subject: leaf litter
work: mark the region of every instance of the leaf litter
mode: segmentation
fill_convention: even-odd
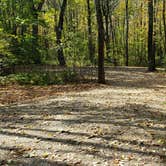
[[[94,165],[105,166],[118,166],[122,165],[126,166],[130,165],[134,166],[139,165],[164,166],[166,162],[166,107],[165,103],[166,99],[166,76],[160,73],[150,73],[139,71],[139,68],[133,72],[127,69],[122,71],[116,70],[110,71],[106,71],[107,79],[109,80],[107,85],[89,84],[42,87],[30,87],[14,85],[15,86],[1,87],[0,104],[1,102],[0,113],[0,165],[9,165],[13,166],[20,165],[27,166],[32,165],[41,165],[48,166],[53,165],[90,166]]]

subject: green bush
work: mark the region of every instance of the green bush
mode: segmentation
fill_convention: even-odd
[[[78,77],[77,73],[69,70],[68,71],[64,71],[60,73],[48,72],[36,72],[28,73],[12,74],[8,76],[6,76],[0,77],[0,85],[12,84],[17,83],[21,85],[47,85],[60,84],[64,84],[78,81]]]
[[[63,81],[66,82],[76,82],[78,79],[77,73],[71,70],[67,70],[63,72],[62,71],[61,76]]]

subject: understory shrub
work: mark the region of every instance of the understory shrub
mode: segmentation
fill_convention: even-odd
[[[0,79],[0,85],[14,84],[17,83],[21,85],[45,85],[62,84],[70,83],[74,82],[79,81],[79,78],[77,73],[71,70],[68,70],[57,73],[53,72],[37,72],[25,73],[13,74],[6,76],[1,76]]]

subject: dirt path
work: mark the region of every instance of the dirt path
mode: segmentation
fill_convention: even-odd
[[[108,85],[97,87],[80,92],[70,92],[62,94],[58,96],[51,97],[47,100],[39,100],[26,104],[21,104],[13,106],[0,108],[0,165],[7,165],[16,166],[20,165],[31,166],[60,166],[64,165],[75,166],[144,166],[162,166],[166,165],[166,75],[163,73],[146,73],[144,70],[134,69],[117,70],[107,71]]]

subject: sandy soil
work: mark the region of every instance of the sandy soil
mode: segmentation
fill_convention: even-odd
[[[111,71],[107,69],[107,75],[108,85],[98,86],[80,91],[68,91],[59,95],[52,94],[52,96],[24,103],[5,106],[0,106],[0,165],[23,166],[97,166],[162,166],[166,165],[166,73],[147,73],[145,69],[133,68],[128,69],[115,69]]]

